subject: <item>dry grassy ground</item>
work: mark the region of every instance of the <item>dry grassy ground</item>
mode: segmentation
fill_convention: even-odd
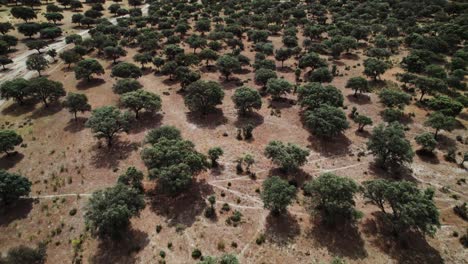
[[[219,81],[224,86],[226,95],[218,112],[202,117],[192,115],[184,105],[182,96],[178,94],[179,84],[170,82],[166,76],[156,75],[149,69],[139,81],[144,85],[144,89],[162,95],[163,109],[158,115],[144,115],[128,134],[120,136],[117,143],[109,150],[83,126],[89,114],[81,115],[78,121],[74,122],[71,115],[57,104],[45,109],[42,104],[21,107],[9,101],[0,108],[0,126],[17,130],[22,135],[27,146],[18,149],[19,153],[12,157],[0,156],[0,167],[26,175],[34,184],[32,193],[37,199],[22,200],[15,208],[0,217],[0,252],[21,244],[33,245],[40,240],[49,239],[47,263],[71,263],[74,251],[71,241],[84,233],[84,206],[90,193],[114,184],[118,176],[130,165],[146,171],[140,157],[141,143],[147,131],[163,124],[175,126],[181,130],[183,137],[194,142],[198,150],[205,153],[210,147],[219,146],[225,150],[218,169],[205,172],[198,176],[194,185],[186,194],[176,198],[169,198],[154,192],[154,182],[145,182],[147,206],[139,218],[132,219],[132,232],[121,242],[106,242],[85,235],[82,250],[84,263],[157,263],[160,250],[165,250],[167,263],[196,263],[190,256],[193,249],[198,248],[206,255],[220,255],[224,252],[237,254],[242,263],[326,263],[335,256],[343,257],[349,263],[467,263],[468,253],[453,235],[454,230],[462,235],[468,224],[452,212],[453,206],[468,200],[466,185],[457,185],[457,179],[466,178],[466,170],[444,160],[443,151],[455,144],[462,153],[468,148],[454,139],[457,134],[466,137],[466,130],[461,126],[450,133],[442,133],[435,159],[424,160],[417,156],[412,166],[413,173],[408,179],[419,183],[420,187],[432,186],[436,189],[436,205],[440,209],[442,227],[433,238],[423,239],[416,237],[407,238],[407,243],[397,243],[386,237],[376,207],[364,204],[362,198],[358,198],[357,206],[365,215],[356,228],[330,230],[311,217],[304,197],[299,197],[287,215],[277,218],[268,215],[257,192],[265,178],[279,173],[263,155],[264,146],[272,140],[297,143],[312,150],[308,162],[297,175],[282,175],[301,182],[328,171],[360,181],[390,176],[374,167],[372,156],[357,157],[357,153],[364,150],[369,133],[356,133],[357,125],[351,122],[352,126],[342,136],[327,142],[315,138],[304,128],[300,119],[300,107],[287,102],[273,103],[264,96],[262,109],[246,118],[239,119],[230,98],[241,81],[260,89],[253,81],[254,74],[252,68],[234,76],[230,82],[225,82],[218,72],[201,67],[202,79]],[[61,81],[67,91],[86,94],[93,108],[108,105],[117,105],[118,97],[110,89],[116,80],[110,77],[111,63],[93,54],[104,66],[107,73],[90,83],[75,80],[74,73],[61,62],[53,63],[46,73],[49,79]],[[342,76],[336,77],[332,83],[344,93],[348,114],[355,105],[359,112],[370,116],[377,125],[382,121],[379,113],[382,108],[376,93],[354,99],[352,91],[344,88],[349,77],[362,75],[362,50],[353,55],[335,61]],[[412,105],[405,110],[415,114],[406,134],[415,148],[414,136],[429,129],[422,125],[428,112]],[[235,173],[235,159],[246,153],[252,154],[256,161],[252,169],[258,175],[256,180]],[[236,129],[251,121],[256,125],[253,140],[248,142],[236,140]],[[218,214],[216,220],[209,220],[202,215],[207,203],[204,199],[216,193]],[[285,61],[285,68],[278,70],[278,75],[294,83],[295,59]],[[242,213],[242,223],[236,227],[227,225],[225,221],[235,209]],[[388,83],[397,82],[394,75],[402,70],[395,66],[382,77]],[[254,52],[249,51],[251,44],[245,41],[246,51],[242,53],[254,61]],[[266,234],[266,244],[258,245],[254,241],[261,234]],[[128,48],[128,55],[119,61],[131,61],[136,51]],[[281,45],[281,36],[269,37],[278,49]],[[229,203],[232,211],[223,213],[220,209],[224,203]],[[402,50],[391,60],[398,62],[406,51]],[[65,23],[64,34],[70,34],[73,28]],[[280,116],[271,115],[273,109],[280,109]],[[68,215],[72,207],[78,210],[75,216]],[[447,186],[451,191],[441,192],[442,186]],[[156,232],[156,225],[162,225],[161,233]],[[467,119],[460,119],[462,125],[467,126]],[[17,54],[25,49],[19,44]]]

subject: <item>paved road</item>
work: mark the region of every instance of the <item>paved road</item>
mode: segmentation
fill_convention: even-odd
[[[13,58],[13,63],[8,66],[8,71],[0,72],[0,84],[4,82],[12,79],[21,77],[27,79],[34,77],[37,73],[34,71],[29,71],[26,66],[26,61],[29,56],[38,52],[34,50],[27,50],[22,53],[18,55]],[[65,39],[65,35],[53,43],[49,45],[47,49],[55,49],[58,53],[73,44],[66,44]],[[88,30],[83,30],[77,33],[84,38],[89,37]],[[142,7],[143,16],[147,14],[149,5],[147,4]],[[110,18],[109,21],[114,24],[118,23],[117,22],[117,18]],[[52,58],[46,55],[44,56],[51,62]],[[0,100],[0,106],[6,101]]]

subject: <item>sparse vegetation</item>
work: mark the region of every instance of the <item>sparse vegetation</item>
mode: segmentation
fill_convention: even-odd
[[[466,2],[459,0],[300,1],[246,0],[225,1],[215,0],[143,1],[13,0],[0,2],[0,208],[0,263],[186,263],[235,264],[242,263],[337,263],[358,262],[463,263],[465,255],[460,253],[467,245],[465,189],[468,154],[466,133],[468,53],[466,46]],[[443,234],[435,233],[443,226]]]

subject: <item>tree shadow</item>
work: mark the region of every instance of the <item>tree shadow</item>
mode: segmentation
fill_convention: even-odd
[[[356,104],[361,105],[370,104],[372,103],[371,100],[370,96],[369,96],[365,94],[359,94],[356,96],[353,95],[355,94],[350,94],[346,96],[349,101]]]
[[[433,164],[439,164],[440,162],[437,156],[434,152],[425,151],[424,149],[418,149],[420,150],[416,150],[415,152],[422,161]]]
[[[204,115],[198,112],[188,112],[186,113],[187,121],[200,127],[205,128],[214,129],[219,126],[224,124],[227,123],[227,119],[224,115],[222,109],[217,108]]]
[[[466,128],[464,124],[458,120],[456,120],[455,125],[455,129],[466,130]]]
[[[294,72],[294,69],[289,66],[286,66],[282,67],[277,67],[277,71],[283,73],[290,73]]]
[[[68,64],[60,69],[62,70],[60,71],[65,72],[74,72],[74,67],[72,64],[69,68],[68,65]]]
[[[268,177],[277,176],[289,181],[287,182],[297,188],[302,188],[302,187],[304,183],[312,178],[312,175],[306,172],[302,169],[300,168],[287,171],[284,170],[280,168],[273,168],[268,171]]]
[[[375,161],[369,163],[369,170],[372,174],[376,175],[381,178],[391,179],[393,180],[398,179],[405,180],[413,182],[417,182],[417,180],[412,176],[412,172],[411,169],[405,166],[402,166],[384,169]]]
[[[91,150],[95,153],[92,157],[92,164],[98,168],[117,168],[121,160],[124,160],[129,157],[130,153],[138,149],[138,144],[134,142],[126,141],[120,141],[116,137],[113,144],[110,148],[106,146],[103,146],[99,143],[92,147]]]
[[[333,64],[336,64],[338,66],[346,66],[346,64],[338,59],[339,60],[334,59],[332,60]]]
[[[288,212],[283,213],[285,214],[274,215],[271,213],[267,216],[266,220],[265,229],[265,233],[267,240],[272,242],[280,246],[284,246],[290,243],[292,243],[297,236],[300,235],[300,227],[296,218]]]
[[[6,170],[12,168],[24,158],[24,156],[23,154],[18,152],[15,152],[8,155],[2,155],[4,156],[0,158],[0,168]]]
[[[210,174],[213,176],[218,176],[222,175],[222,174],[225,169],[225,165],[217,163],[219,164],[216,167],[212,167],[210,171]]]
[[[130,131],[130,133],[138,133],[146,130],[155,128],[161,125],[161,122],[163,118],[163,115],[158,113],[148,112],[143,112],[139,114],[139,118],[134,122],[133,121],[132,127]]]
[[[264,117],[258,113],[256,112],[250,112],[243,115],[238,115],[238,117],[236,121],[234,123],[235,127],[240,128],[242,128],[249,124],[253,125],[255,127],[262,125],[264,122]]]
[[[115,263],[137,263],[136,254],[137,252],[146,247],[149,243],[148,235],[146,233],[139,230],[132,229],[128,231],[124,234],[122,240],[114,241],[110,239],[104,239],[100,241],[96,254],[90,258],[90,263],[96,264]]]
[[[205,66],[201,66],[199,70],[201,71],[199,72],[206,73],[213,73],[217,71],[216,66],[214,65],[203,65]]]
[[[236,77],[230,77],[229,80],[227,80],[223,77],[220,77],[220,79],[222,78],[222,82],[219,83],[223,86],[223,88],[226,90],[230,90],[235,89],[243,85],[243,81],[240,79]]]
[[[79,90],[84,90],[96,87],[101,85],[105,83],[105,80],[100,78],[94,78],[89,81],[85,80],[82,80],[77,83],[76,88]]]
[[[359,60],[360,58],[360,56],[356,54],[350,53],[343,53],[341,57],[342,58],[348,60]]]
[[[9,206],[4,207],[0,207],[0,215],[3,217],[0,217],[0,226],[7,226],[12,222],[16,220],[21,219],[27,218],[27,217],[32,209],[33,205],[33,199],[20,199],[13,204]]]
[[[270,103],[269,106],[274,109],[281,109],[290,108],[296,103],[294,102],[296,101],[285,98],[281,98],[277,99],[274,100],[272,98],[269,103]]]
[[[385,219],[381,212],[373,212],[374,218],[372,219],[367,219],[363,224],[363,233],[374,239],[368,239],[370,243],[398,262],[396,263],[423,263],[440,264],[444,262],[439,252],[430,245],[429,245],[423,235],[415,232],[408,232],[400,235],[400,239],[396,239]]]
[[[456,141],[453,139],[443,134],[441,134],[439,133],[437,137],[437,148],[441,150],[450,150],[448,149],[456,148]]]
[[[63,107],[58,101],[53,101],[55,102],[50,102],[48,107],[47,108],[44,104],[43,106],[35,110],[29,117],[29,118],[36,119],[55,114],[61,111]]]
[[[468,112],[463,112],[459,114],[458,117],[459,118],[463,120],[468,121]]]
[[[312,135],[308,139],[310,143],[308,147],[312,149],[316,152],[318,152],[326,157],[338,155],[346,155],[351,152],[349,148],[352,142],[343,134],[338,134],[340,135],[335,136],[330,140],[325,139]]]
[[[150,67],[144,67],[146,68],[142,69],[142,75],[145,76],[151,74],[153,71],[152,67],[148,66]]]
[[[85,124],[87,120],[87,118],[83,117],[77,117],[76,121],[73,117],[72,117],[64,128],[64,132],[65,131],[73,133],[76,133],[84,129],[85,128]]]
[[[172,80],[168,78],[168,79],[163,80],[162,83],[166,85],[171,87],[178,83],[179,82],[173,79],[174,80]],[[162,76],[161,74],[154,74],[157,76],[161,75]]]
[[[371,91],[374,91],[382,89],[387,87],[387,83],[383,80],[370,80],[369,83],[369,87]]]
[[[360,130],[355,130],[354,134],[357,136],[365,138],[370,138],[371,134],[369,131],[365,130],[359,131]]]
[[[314,220],[313,227],[307,235],[309,237],[314,239],[316,245],[320,247],[325,247],[333,255],[351,258],[351,259],[355,260],[367,258],[368,254],[365,248],[365,244],[360,232],[356,226],[350,223],[338,224],[332,227],[324,223],[320,217],[314,217],[312,221]]]
[[[15,102],[2,110],[2,114],[16,117],[27,113],[32,111],[36,108],[36,104],[39,102],[37,100],[33,100],[29,99],[27,101],[26,99],[24,104],[19,104]]]
[[[248,74],[252,72],[252,70],[246,67],[243,67],[239,70],[235,71],[236,75],[237,74],[243,75]]]
[[[175,226],[181,224],[187,227],[192,226],[198,216],[203,213],[207,205],[204,197],[206,197],[214,193],[213,188],[204,180],[195,181],[195,179],[189,189],[177,196],[173,196],[166,194],[158,187],[148,193],[149,198],[150,208],[157,214],[165,217],[169,226]]]

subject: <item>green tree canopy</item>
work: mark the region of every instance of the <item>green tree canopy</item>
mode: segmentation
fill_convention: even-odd
[[[273,79],[278,77],[277,76],[276,72],[270,69],[261,68],[255,71],[255,82],[261,85],[265,86],[267,83],[269,79]]]
[[[42,264],[46,262],[47,250],[47,245],[41,241],[37,246],[37,248],[33,248],[26,246],[22,245],[14,247],[9,249],[5,257],[0,257],[0,263],[5,264],[14,264],[18,263],[27,264]]]
[[[291,49],[285,48],[281,48],[277,50],[276,50],[275,54],[275,58],[276,60],[281,62],[281,66],[283,69],[284,65],[284,61],[289,59],[293,54]]]
[[[68,109],[70,113],[74,114],[75,121],[77,118],[77,112],[81,112],[83,113],[91,110],[91,106],[88,102],[88,99],[85,94],[81,94],[69,92],[63,103],[63,106]]]
[[[229,80],[229,76],[235,71],[237,71],[241,69],[241,65],[239,61],[236,57],[229,55],[223,55],[217,59],[216,65],[220,72],[225,76],[227,82]]]
[[[353,180],[343,177],[338,176],[332,173],[324,173],[317,178],[306,183],[304,187],[304,191],[312,196],[313,203],[316,205],[316,209],[322,211],[324,221],[330,224],[334,224],[340,221],[354,221],[359,217],[359,213],[355,208],[354,196],[358,193],[359,189],[358,185]]]
[[[415,85],[420,91],[421,92],[420,101],[422,100],[425,94],[433,94],[436,92],[442,92],[448,89],[447,85],[443,80],[435,78],[422,77],[418,77],[413,81]]]
[[[334,77],[327,67],[321,67],[312,72],[309,76],[308,80],[311,82],[326,83],[330,83],[333,79]]]
[[[340,90],[333,86],[329,85],[323,86],[319,83],[308,83],[298,88],[298,98],[300,105],[309,109],[315,109],[319,107],[323,104],[336,107],[342,107],[344,99],[342,94]]]
[[[180,130],[173,126],[166,125],[155,129],[150,130],[148,133],[145,138],[145,143],[148,143],[153,145],[157,143],[161,138],[165,138],[171,140],[181,140],[182,138]]]
[[[18,174],[14,173],[10,173],[0,168],[0,204],[4,204],[7,205],[18,200],[22,196],[26,196],[30,194],[31,188],[31,182],[26,178]]]
[[[425,234],[434,235],[436,231],[440,226],[438,209],[436,207],[433,200],[434,193],[433,189],[419,190],[415,184],[407,181],[392,181],[381,179],[369,181],[363,183],[364,189],[364,197],[371,203],[377,206],[385,214],[386,218],[390,220],[393,229],[396,235],[409,230],[419,231]]]
[[[336,107],[325,104],[323,104],[315,109],[306,111],[305,116],[305,123],[307,127],[311,130],[313,134],[322,137],[330,137],[335,136],[341,133],[346,129],[349,128],[349,124],[347,120],[344,111]]]
[[[409,105],[411,100],[411,96],[400,90],[388,89],[387,88],[382,90],[379,94],[379,96],[381,103],[388,107],[396,107],[400,109],[403,109],[405,105]]]
[[[0,152],[5,152],[3,153],[8,154],[8,150],[9,151],[13,150],[16,146],[20,145],[23,141],[22,137],[13,130],[7,130],[3,129],[1,130],[0,131]]]
[[[369,92],[369,87],[368,82],[365,78],[361,77],[353,77],[349,79],[346,85],[346,88],[349,88],[355,91],[354,96],[357,96],[357,93],[364,93]]]
[[[364,74],[367,76],[371,77],[375,82],[379,77],[382,74],[391,67],[385,62],[374,58],[369,58],[364,61]]]
[[[415,141],[418,142],[416,143],[422,147],[422,150],[427,152],[432,153],[435,148],[436,148],[437,144],[437,142],[433,134],[429,132],[425,132],[415,137]]]
[[[224,154],[222,148],[218,147],[213,147],[208,150],[208,155],[211,160],[211,165],[214,167],[218,166],[217,165],[217,160],[220,159],[218,158]]]
[[[115,64],[117,59],[118,59],[121,57],[126,56],[127,52],[120,46],[108,46],[103,49],[103,51],[105,56],[113,60],[114,65]]]
[[[3,82],[0,86],[0,98],[8,100],[12,98],[13,99],[17,102],[23,105],[25,98],[31,96],[30,83],[29,81],[23,78],[17,78],[12,80]]]
[[[292,84],[287,81],[287,80],[279,78],[272,78],[268,80],[266,84],[266,92],[271,95],[273,100],[277,100],[277,99],[281,98],[281,96],[291,92],[292,88]]]
[[[224,90],[223,92],[222,87],[219,83],[212,81],[208,81],[200,80],[190,84],[186,88],[186,93],[184,97],[184,104],[188,107],[190,111],[197,112],[199,111],[204,114],[213,109],[217,105],[222,104],[222,100],[224,97]]]
[[[427,102],[427,104],[430,109],[440,112],[445,115],[454,117],[461,113],[463,109],[463,104],[447,96],[443,95],[439,95],[432,98]]]
[[[38,77],[31,80],[30,83],[29,88],[32,93],[40,99],[41,99],[47,108],[50,102],[55,101],[62,97],[66,95],[66,93],[61,82],[53,81],[48,79],[44,77]]]
[[[456,126],[456,120],[455,118],[451,116],[447,116],[440,112],[433,112],[433,113],[429,115],[428,119],[425,121],[424,125],[431,127],[435,129],[434,137],[437,139],[438,134],[440,130],[452,131]]]
[[[108,146],[112,146],[112,141],[116,134],[123,132],[127,132],[129,130],[132,117],[128,112],[122,113],[120,110],[113,106],[105,106],[93,110],[91,116],[86,123],[86,127],[90,128],[94,134],[97,139],[103,138],[107,139]]]
[[[48,62],[41,54],[34,54],[30,56],[29,56],[27,60],[26,61],[26,65],[28,70],[34,70],[38,72],[39,76],[41,76],[41,72],[47,68],[49,63]]]
[[[139,89],[141,90],[132,91],[132,92],[125,93],[121,96],[120,101],[123,107],[128,108],[135,112],[136,119],[139,115],[139,112],[143,109],[150,112],[158,112],[161,108],[161,98],[156,94]]]
[[[406,163],[412,162],[414,154],[410,142],[406,139],[403,127],[399,123],[395,122],[385,126],[381,123],[379,126],[375,127],[367,144],[368,149],[372,152],[373,155],[377,157],[377,161],[383,168],[387,168],[395,166],[400,166]]]
[[[144,193],[144,190],[142,182],[144,177],[143,172],[140,171],[133,166],[128,168],[125,172],[119,176],[117,182],[118,184],[122,184],[130,187],[136,190],[140,193]]]
[[[75,75],[76,80],[85,79],[89,82],[90,81],[93,74],[95,74],[100,75],[105,73],[104,69],[100,63],[97,60],[93,59],[85,59],[77,63],[74,69]]]
[[[277,214],[281,213],[285,211],[288,205],[290,205],[292,201],[296,195],[296,188],[292,185],[291,185],[286,181],[277,176],[273,176],[266,179],[263,183],[263,188],[261,193],[261,197],[263,201],[265,208],[270,210],[273,214]]]
[[[13,6],[10,11],[12,16],[16,18],[24,20],[25,22],[29,22],[27,21],[38,18],[35,12],[32,8],[29,8],[21,6]]]
[[[206,62],[207,67],[209,63],[209,61],[214,61],[218,59],[219,57],[219,56],[216,51],[213,50],[209,48],[206,48],[202,50],[198,55],[201,60],[205,60]]]
[[[33,35],[38,34],[41,29],[41,25],[37,23],[21,23],[23,24],[19,24],[17,28],[18,32],[19,32],[25,36],[26,36],[31,39]]]
[[[75,51],[73,50],[66,50],[59,54],[59,57],[63,60],[65,64],[68,64],[68,68],[70,68],[71,64],[79,62],[82,56]]]
[[[355,122],[359,125],[358,130],[359,131],[364,131],[364,127],[368,125],[372,125],[373,123],[372,119],[370,117],[363,115],[357,115],[354,119]]]
[[[143,160],[149,171],[149,177],[152,179],[157,179],[163,191],[173,194],[177,194],[189,187],[192,181],[193,176],[203,170],[207,167],[206,157],[195,150],[195,145],[190,141],[178,139],[169,139],[165,137],[160,137],[158,141],[151,146],[144,149],[141,154]]]
[[[126,62],[120,62],[112,68],[112,76],[123,78],[138,78],[142,76],[142,72],[140,68],[134,64]]]
[[[262,105],[261,97],[259,92],[256,90],[247,86],[243,86],[241,87],[236,89],[233,96],[232,95],[232,99],[235,105],[235,108],[239,110],[240,114],[244,114],[251,111],[253,109],[260,109]]]
[[[264,153],[267,158],[271,159],[273,163],[279,166],[282,170],[288,171],[296,169],[305,164],[310,153],[308,149],[303,149],[296,145],[291,143],[284,144],[283,142],[279,141],[271,141],[265,149]]]
[[[326,67],[327,65],[326,61],[320,57],[317,53],[311,52],[310,52],[300,58],[298,67],[302,69],[312,68],[313,71],[315,68]]]
[[[123,78],[125,79],[120,79],[114,84],[112,88],[115,94],[122,94],[135,91],[142,88],[143,86],[137,80],[129,78]]]
[[[117,184],[116,186],[97,191],[93,193],[86,206],[85,221],[87,226],[95,233],[102,237],[119,238],[127,230],[130,225],[130,219],[135,216],[139,216],[140,211],[145,207],[144,197],[138,190],[129,187],[123,184]]]

